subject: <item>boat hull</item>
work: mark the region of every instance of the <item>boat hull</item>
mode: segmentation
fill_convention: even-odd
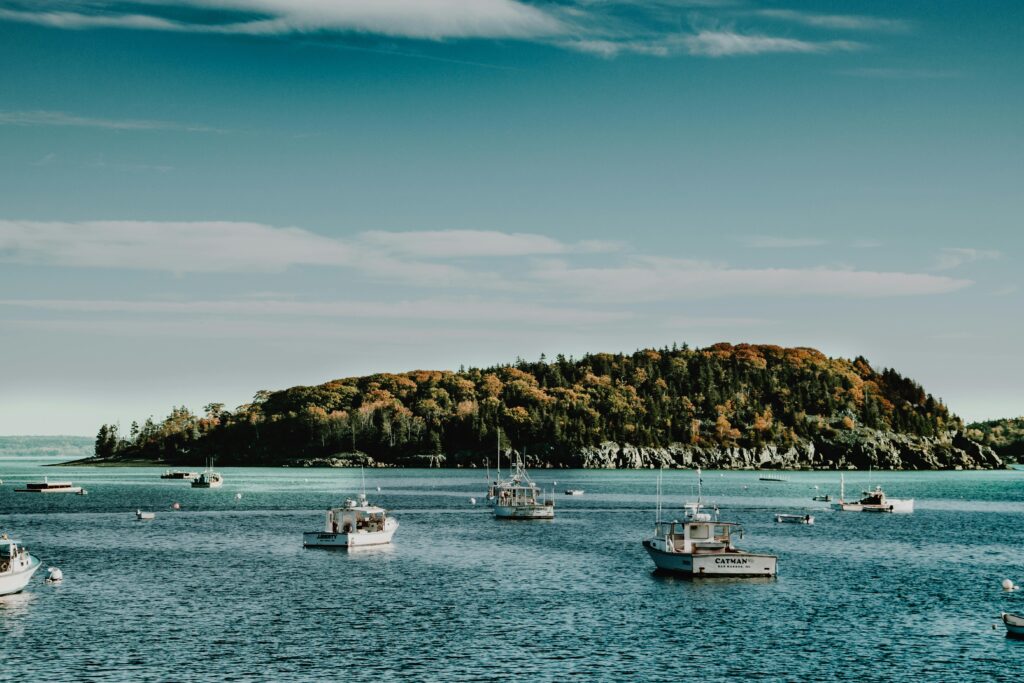
[[[304,532],[303,537],[303,546],[308,547],[321,547],[350,548],[389,544],[398,527],[397,520],[393,526],[382,531],[358,533]]]
[[[1007,636],[1013,638],[1020,639],[1024,639],[1024,617],[1008,613],[1002,613],[1002,619],[1007,630]]]
[[[505,519],[534,520],[554,519],[554,506],[546,506],[542,505],[534,506],[516,506],[494,505],[494,518]]]
[[[217,482],[192,482],[191,487],[194,488],[202,488],[204,489],[219,488],[223,486],[223,481],[219,481]]]
[[[15,492],[50,494],[59,493],[70,493],[77,494],[81,493],[83,489],[80,487],[75,486],[73,487],[63,487],[47,489],[14,489]]]
[[[888,499],[884,505],[876,505],[856,503],[849,503],[841,502],[832,504],[832,509],[838,511],[871,512],[882,513],[905,514],[913,513],[914,499]]]
[[[35,573],[42,564],[36,557],[29,555],[29,566],[21,571],[0,573],[0,596],[20,593],[27,585]]]
[[[670,553],[654,548],[646,539],[643,544],[659,571],[693,577],[774,577],[777,573],[777,560],[775,556],[741,552],[710,552],[694,554],[688,553]]]

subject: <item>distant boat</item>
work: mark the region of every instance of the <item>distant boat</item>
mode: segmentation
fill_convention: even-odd
[[[876,486],[873,491],[863,491],[863,496],[858,502],[845,502],[845,482],[842,474],[840,484],[841,489],[839,501],[832,504],[832,509],[839,511],[852,511],[894,513],[913,513],[914,499],[894,499],[887,496],[880,486]]]
[[[812,498],[813,501],[822,502],[831,502],[833,497],[829,494],[825,494],[823,495],[817,495]]]
[[[159,476],[161,479],[176,480],[190,480],[195,479],[198,475],[198,473],[189,471],[179,470],[167,470]]]
[[[1004,612],[1001,616],[1007,631],[1007,636],[1013,638],[1024,639],[1024,617]]]
[[[789,482],[789,477],[779,474],[763,474],[759,476],[759,480],[763,481],[782,482]]]
[[[75,486],[70,482],[50,482],[45,477],[43,482],[27,483],[23,489],[15,489],[15,492],[50,493],[66,493],[81,494],[84,490],[80,487]]]
[[[210,460],[206,469],[191,481],[191,488],[218,488],[224,484],[222,475],[212,470],[212,460]]]
[[[136,512],[136,518],[138,521],[151,520],[155,519],[155,512],[146,512],[139,509]]]
[[[5,533],[0,539],[0,595],[7,595],[19,593],[25,588],[35,572],[40,568],[41,562],[33,556],[17,541],[9,539]]]
[[[786,523],[812,525],[814,524],[814,517],[811,515],[787,514],[776,514],[775,519],[776,523]]]
[[[580,489],[567,489],[563,492],[568,496],[581,496],[584,494],[584,490]]]

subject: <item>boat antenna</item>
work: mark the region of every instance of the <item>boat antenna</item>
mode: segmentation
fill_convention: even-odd
[[[361,464],[360,468],[361,470],[362,488],[361,493],[364,499],[365,497],[365,470],[363,466]]]
[[[496,479],[501,480],[500,468],[501,446],[501,437],[500,424],[497,427],[497,460],[496,475]]]
[[[702,494],[702,474],[701,469],[698,465],[697,472],[698,482],[698,491],[697,500],[698,506],[701,502]]]
[[[662,483],[663,463],[659,468],[659,472],[657,482],[657,497],[656,520],[656,526],[661,520],[661,499]]]
[[[845,484],[844,475],[845,474],[841,473],[840,486],[840,503],[845,502]]]

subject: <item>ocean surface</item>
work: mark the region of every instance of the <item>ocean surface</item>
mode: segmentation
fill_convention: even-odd
[[[810,498],[817,493],[838,493],[838,474],[815,472],[790,473],[788,483],[759,482],[757,472],[704,472],[704,497],[720,505],[723,519],[744,524],[743,548],[779,554],[779,578],[772,580],[688,580],[656,576],[641,543],[655,520],[655,471],[533,471],[535,481],[558,492],[556,520],[544,522],[495,521],[484,503],[484,470],[366,470],[367,494],[401,521],[392,546],[353,552],[302,548],[301,532],[320,529],[324,510],[361,489],[359,470],[221,468],[227,482],[220,490],[192,490],[187,482],[159,480],[160,468],[46,468],[42,458],[4,457],[0,459],[0,529],[23,541],[44,566],[23,594],[0,598],[1,679],[121,681],[322,680],[722,681],[726,680],[1019,681],[1024,677],[1024,642],[1009,640],[997,618],[1002,610],[1024,612],[1024,593],[1003,593],[1002,579],[1024,583],[1024,471],[846,474],[847,493],[881,483],[892,497],[915,497],[916,512],[904,516],[830,512]],[[695,492],[693,471],[664,472],[665,517]],[[88,496],[13,493],[17,485],[44,477],[84,485]],[[814,526],[775,524],[776,512],[812,512]],[[57,586],[42,582],[46,566],[60,567],[66,579]],[[138,508],[157,512],[155,521],[135,521]],[[582,498],[561,495],[567,487],[586,489]]]

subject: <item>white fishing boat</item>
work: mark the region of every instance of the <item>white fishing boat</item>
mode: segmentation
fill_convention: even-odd
[[[224,482],[222,475],[212,469],[212,459],[208,464],[207,468],[191,481],[191,488],[218,488],[222,486]]]
[[[195,479],[199,474],[195,472],[182,470],[167,470],[160,475],[160,479],[171,480],[190,480]]]
[[[775,519],[776,523],[786,523],[797,524],[814,525],[814,516],[807,514],[803,515],[795,514],[776,514]]]
[[[347,499],[343,507],[329,509],[326,513],[324,529],[320,531],[307,532],[303,533],[303,546],[308,547],[337,547],[350,548],[386,544],[390,543],[399,525],[398,521],[388,515],[386,510],[368,503],[365,494],[361,493],[357,500]]]
[[[137,509],[135,514],[138,521],[146,521],[155,519],[155,513],[153,512],[142,511],[141,509]]]
[[[1024,639],[1024,617],[1017,615],[1003,612],[1001,615],[1002,620],[1007,630],[1007,636],[1019,639]]]
[[[661,475],[659,471],[658,494],[658,504],[654,536],[643,541],[643,545],[651,557],[659,571],[693,577],[771,577],[777,574],[777,556],[753,553],[736,548],[732,540],[735,535],[742,537],[742,528],[734,523],[719,521],[715,515],[701,511],[700,496],[696,503],[689,503],[684,506],[685,520],[665,521],[661,519]]]
[[[553,498],[543,498],[544,494],[537,485],[529,477],[522,463],[522,458],[517,458],[514,472],[509,480],[499,483],[495,489],[494,514],[495,518],[504,519],[524,519],[528,520],[547,519],[553,519],[555,504]]]
[[[880,486],[876,486],[874,490],[862,492],[863,496],[860,500],[853,502],[845,501],[845,483],[843,475],[841,475],[840,486],[840,496],[838,502],[832,503],[832,509],[839,511],[852,511],[894,513],[913,513],[914,499],[899,499],[889,498],[884,492]]]
[[[21,592],[41,565],[40,561],[29,553],[18,541],[9,539],[5,533],[0,539],[0,595],[9,595]]]
[[[778,482],[788,482],[789,478],[786,476],[781,474],[777,474],[767,473],[759,476],[759,480],[763,481]]]
[[[816,495],[812,497],[812,500],[818,502],[831,502],[833,497],[829,494],[825,494],[823,495]]]
[[[581,496],[584,494],[584,490],[580,489],[566,489],[564,493],[568,496]]]
[[[81,494],[83,491],[82,487],[74,486],[70,481],[50,482],[45,477],[43,482],[26,483],[24,488],[15,489],[15,492],[44,493],[64,493]]]

